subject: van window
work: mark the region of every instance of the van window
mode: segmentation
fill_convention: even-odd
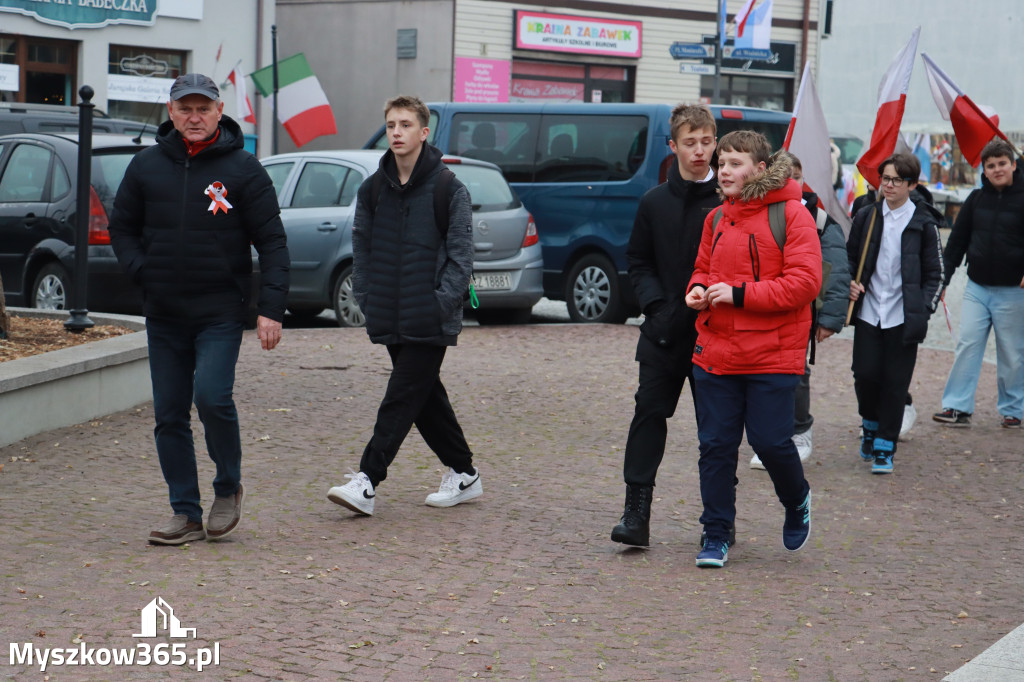
[[[436,130],[439,118],[436,111],[430,109],[430,115],[428,125],[429,130],[426,143],[434,144]],[[389,147],[386,128],[382,128],[378,138],[373,143],[369,148],[381,150],[387,150]]]
[[[509,182],[529,182],[533,180],[534,164],[540,120],[540,114],[514,114],[465,113],[452,115],[452,131],[448,146],[450,153],[481,159],[498,165]]]
[[[784,122],[774,122],[739,119],[716,118],[717,135],[718,139],[730,132],[737,130],[751,130],[763,134],[769,143],[772,150],[777,150],[782,148],[788,128],[788,119]]]
[[[543,119],[537,150],[537,162],[534,180],[538,182],[585,182],[624,181],[630,179],[644,162],[649,119],[645,116],[600,115],[595,116],[561,115],[545,115]]]

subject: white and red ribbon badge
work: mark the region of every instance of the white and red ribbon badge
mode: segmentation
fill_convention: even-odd
[[[222,210],[226,213],[230,209],[234,207],[226,200],[227,190],[221,182],[215,181],[206,188],[205,193],[212,200],[207,210],[216,214],[218,210]]]

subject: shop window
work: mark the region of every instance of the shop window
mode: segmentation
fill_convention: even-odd
[[[108,74],[130,78],[151,78],[169,82],[186,72],[186,52],[141,46],[117,45],[110,45],[108,52]],[[141,98],[149,101],[139,101],[120,99],[112,96],[108,101],[108,114],[113,117],[123,118],[156,124],[163,120],[163,115],[160,111],[165,105],[169,83],[165,89],[160,85],[161,96]]]
[[[779,78],[733,75],[722,75],[721,80],[721,104],[761,108],[777,111],[789,111],[793,100],[793,82],[791,78]],[[714,76],[701,76],[701,96],[710,102],[714,92]]]
[[[634,67],[592,64],[573,64],[561,62],[548,62],[518,59],[513,59],[510,101],[515,102],[543,101],[566,102],[632,102],[634,89]]]

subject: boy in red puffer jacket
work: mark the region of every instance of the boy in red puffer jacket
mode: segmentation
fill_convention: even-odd
[[[821,286],[821,253],[815,222],[801,202],[801,186],[790,178],[790,162],[784,156],[773,159],[765,136],[751,131],[734,131],[720,139],[718,178],[724,201],[718,221],[713,211],[705,222],[701,244],[685,303],[698,312],[698,337],[693,356],[700,449],[699,467],[705,540],[695,562],[702,567],[720,567],[726,564],[730,529],[734,526],[736,475],[739,445],[746,428],[748,441],[761,458],[785,511],[782,542],[789,552],[801,549],[809,537],[811,495],[793,439],[794,392],[804,368],[811,321],[811,305]],[[768,206],[784,201],[785,239],[781,246],[771,231]]]

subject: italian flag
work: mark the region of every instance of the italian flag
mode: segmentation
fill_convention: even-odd
[[[917,51],[920,27],[916,27],[910,40],[897,55],[884,76],[879,88],[878,109],[869,147],[857,162],[856,166],[864,178],[874,187],[880,189],[878,166],[894,152],[905,107],[906,96]]]
[[[296,146],[300,147],[319,136],[337,133],[334,115],[326,96],[318,80],[312,71],[303,53],[298,54],[278,62],[278,119],[283,125]],[[271,97],[273,93],[273,65],[250,74],[257,88],[263,97]]]

